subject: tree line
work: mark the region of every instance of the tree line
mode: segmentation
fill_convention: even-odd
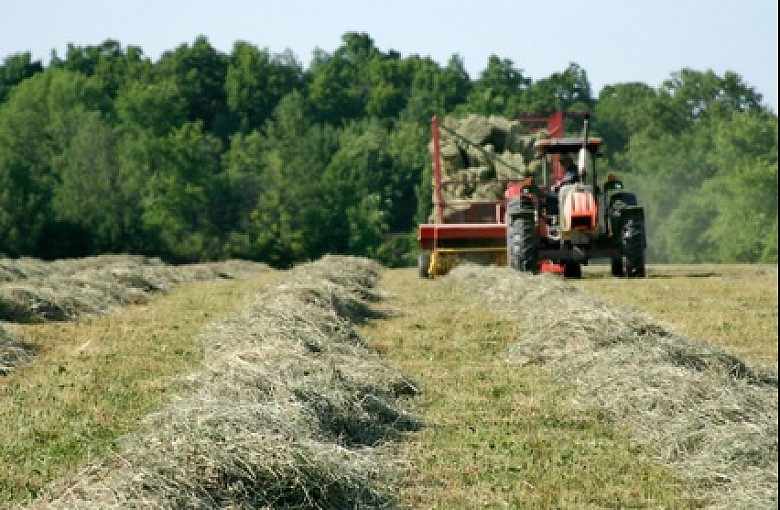
[[[7,257],[65,258],[110,253],[143,254],[178,263],[245,257],[283,268],[330,253],[368,256],[389,265],[412,264],[416,257],[415,226],[430,214],[430,119],[435,115],[492,114],[515,118],[522,113],[560,110],[591,112],[592,133],[605,139],[604,169],[620,175],[645,206],[648,224],[648,261],[678,263],[715,262],[777,263],[778,195],[778,117],[737,74],[681,69],[657,88],[638,82],[607,85],[594,96],[585,71],[575,63],[547,77],[532,79],[511,60],[492,55],[477,78],[470,77],[457,53],[442,65],[427,57],[377,49],[369,34],[348,32],[332,54],[317,48],[306,69],[290,51],[278,54],[238,40],[229,54],[218,51],[202,36],[163,54],[156,62],[144,56],[142,49],[110,40],[95,46],[68,46],[65,56],[53,55],[47,66],[23,53],[8,56],[0,67],[0,254]]]

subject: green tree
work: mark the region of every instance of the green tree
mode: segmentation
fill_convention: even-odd
[[[153,161],[154,170],[149,176],[142,201],[143,210],[142,218],[145,228],[156,233],[162,244],[160,253],[168,259],[179,262],[196,262],[210,259],[219,254],[211,217],[211,196],[209,191],[213,181],[220,170],[220,155],[222,151],[222,144],[215,136],[205,132],[201,122],[187,123],[158,141]]]
[[[229,61],[229,57],[213,48],[205,36],[198,36],[192,45],[183,44],[173,51],[165,52],[155,67],[155,80],[163,80],[173,77],[186,105],[187,120],[191,122],[202,122],[205,130],[215,134],[225,141],[235,128],[228,110],[225,85]]]
[[[327,165],[323,178],[326,207],[329,213],[324,224],[331,236],[329,251],[370,257],[377,255],[383,236],[388,230],[388,210],[393,208],[393,159],[388,149],[390,144],[387,131],[376,121],[364,121],[349,124],[340,136],[339,148]]]
[[[404,109],[398,116],[400,121],[428,124],[434,115],[444,116],[465,101],[472,87],[471,81],[465,68],[462,58],[454,54],[443,69],[438,64],[428,57],[424,58],[413,56],[406,59],[407,64],[411,69],[412,76],[411,85]]]
[[[154,82],[138,81],[128,84],[119,94],[115,101],[115,107],[120,128],[127,131],[145,130],[157,137],[165,136],[175,129],[183,125],[187,117],[187,108],[186,101],[173,77]]]
[[[777,262],[778,176],[778,132],[777,117],[772,114],[737,113],[718,123],[715,133],[714,151],[710,156],[711,162],[720,166],[717,177],[706,183],[712,191],[705,194],[713,201],[716,212],[704,235],[713,246],[716,260],[724,262]]]
[[[777,213],[777,117],[769,113],[738,112],[726,117],[698,122],[692,131],[655,137],[645,133],[634,135],[624,158],[617,158],[637,173],[640,194],[648,215],[647,228],[650,236],[649,253],[653,260],[661,262],[743,261],[771,258],[771,248],[767,248],[765,240],[774,238],[770,230]]]
[[[591,87],[584,69],[575,63],[571,63],[563,72],[553,74],[546,78],[527,83],[517,100],[518,106],[515,107],[515,113],[526,112],[546,112],[559,110],[564,111],[592,111],[594,103]]]
[[[117,41],[108,39],[101,44],[94,46],[76,46],[69,43],[64,60],[54,56],[51,66],[54,69],[63,69],[75,72],[89,78],[94,87],[102,92],[102,103],[94,105],[106,114],[112,114],[112,101],[122,88],[139,80],[150,81],[153,67],[151,61],[144,56],[140,48],[134,46],[124,47]]]
[[[122,193],[119,170],[119,164],[116,154],[116,139],[113,129],[101,117],[101,113],[93,112],[80,112],[77,118],[77,126],[62,155],[56,161],[57,184],[53,187],[52,214],[48,235],[44,236],[42,250],[54,257],[72,257],[122,251],[126,233],[122,223],[123,211],[129,204]]]
[[[26,79],[31,77],[43,71],[43,67],[40,61],[33,62],[30,52],[26,52],[9,56],[4,59],[3,64],[0,68],[0,103],[5,101],[11,89]]]
[[[636,133],[643,131],[647,123],[653,121],[647,117],[647,109],[644,104],[652,102],[656,97],[656,91],[648,85],[637,82],[610,85],[603,87],[594,108],[594,127],[605,142],[605,153],[609,160],[613,154],[625,151],[632,136]]]
[[[0,111],[0,176],[3,191],[0,195],[0,228],[2,232],[2,251],[10,255],[26,254],[47,257],[52,255],[40,249],[50,247],[45,243],[56,219],[51,212],[51,200],[61,178],[62,161],[87,111],[97,111],[97,105],[104,103],[104,96],[94,83],[79,73],[56,69],[33,76],[16,86]]]
[[[335,125],[364,116],[366,104],[370,96],[371,87],[366,70],[372,60],[379,52],[370,36],[364,33],[348,32],[342,36],[343,44],[331,55],[321,51],[316,52],[311,68],[311,83],[309,89],[308,99],[317,114],[317,120]]]
[[[732,72],[726,72],[722,78],[710,70],[703,72],[685,68],[673,74],[664,82],[662,89],[668,93],[680,110],[686,113],[688,119],[691,123],[706,117],[727,117],[736,112],[752,111],[756,112],[761,110],[761,96],[751,87],[747,86],[737,74]]]
[[[247,132],[262,127],[282,97],[294,90],[302,90],[304,83],[303,69],[290,51],[278,55],[272,55],[265,49],[261,50],[245,42],[238,42],[234,44],[227,72],[225,87],[227,104],[231,112],[238,120],[240,131]]]
[[[531,80],[523,75],[523,71],[515,68],[512,59],[502,59],[495,55],[491,55],[488,60],[487,66],[474,85],[465,102],[457,108],[457,114],[475,113],[486,115],[501,115],[511,118],[516,118],[521,110],[521,98],[526,88],[531,84]]]
[[[711,217],[711,223],[703,233],[704,239],[712,248],[708,258],[722,263],[777,263],[778,190],[778,173],[776,164],[772,165],[765,162],[759,162],[752,165],[739,168],[730,176],[714,179],[706,183],[705,195],[709,198],[714,207],[715,214]]]
[[[328,211],[324,203],[321,181],[325,166],[336,149],[337,139],[333,128],[313,124],[306,118],[304,97],[298,92],[292,92],[281,100],[264,127],[264,135],[258,131],[233,137],[226,161],[229,195],[236,206],[231,217],[232,228],[226,241],[226,250],[229,254],[264,261],[277,267],[288,267],[297,261],[318,257],[328,250],[333,234],[325,227]]]

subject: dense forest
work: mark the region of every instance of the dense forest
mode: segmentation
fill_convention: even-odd
[[[110,253],[146,254],[176,263],[245,258],[284,267],[328,253],[367,256],[392,266],[413,263],[416,257],[415,226],[430,213],[430,120],[433,115],[495,114],[513,118],[522,113],[559,110],[591,112],[592,133],[605,139],[604,168],[619,175],[639,197],[647,213],[650,263],[776,263],[778,238],[778,115],[763,104],[762,96],[731,71],[720,77],[710,70],[680,69],[658,87],[637,83],[610,84],[594,95],[585,70],[575,63],[547,77],[532,79],[511,60],[491,55],[479,77],[470,77],[457,53],[444,66],[429,58],[378,49],[369,34],[348,32],[332,54],[317,48],[307,69],[290,52],[275,54],[245,42],[236,41],[229,55],[216,50],[204,36],[164,53],[156,62],[144,56],[142,49],[108,40],[97,46],[69,46],[64,56],[53,55],[47,66],[23,52],[6,57],[0,67],[0,255],[7,257],[65,258]]]

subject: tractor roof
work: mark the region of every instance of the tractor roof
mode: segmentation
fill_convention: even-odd
[[[583,139],[575,137],[565,137],[563,138],[551,138],[538,140],[534,142],[534,149],[537,154],[551,154],[574,153],[578,152],[583,147]],[[588,140],[587,148],[590,153],[597,155],[603,139],[590,137]]]

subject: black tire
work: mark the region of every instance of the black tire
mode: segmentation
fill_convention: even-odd
[[[518,216],[507,229],[507,254],[510,267],[525,272],[538,272],[538,262],[537,247],[533,214]]]
[[[574,278],[578,279],[582,277],[582,268],[580,263],[576,262],[565,262],[564,267],[563,276],[567,278]]]
[[[429,268],[430,264],[431,256],[430,252],[420,252],[418,255],[418,272],[420,278],[430,278]]]
[[[634,206],[638,205],[638,201],[636,197],[633,193],[625,192],[616,193],[610,197],[610,209],[616,209],[621,208],[627,206]]]
[[[618,256],[611,259],[611,275],[615,277],[621,277],[625,276],[625,273],[623,265],[623,260],[622,256]]]
[[[634,219],[629,219],[625,224],[622,231],[622,266],[625,276],[632,278],[636,278],[645,277],[646,273],[645,262],[645,253],[643,223]]]

